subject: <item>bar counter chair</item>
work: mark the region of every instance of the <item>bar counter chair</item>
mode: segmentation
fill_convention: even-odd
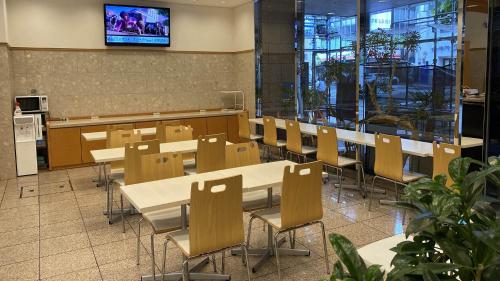
[[[248,255],[244,237],[242,202],[242,175],[217,180],[205,181],[203,186],[196,182],[192,184],[191,190],[190,211],[189,219],[190,221],[189,230],[185,229],[168,233],[163,250],[162,277],[165,273],[166,254],[168,242],[173,242],[181,251],[184,257],[182,265],[182,280],[185,281],[191,280],[188,266],[188,262],[195,258],[203,256],[212,256],[219,252],[222,252],[222,263],[221,270],[224,275],[225,261],[225,251],[229,250],[236,247],[241,247],[247,262],[248,260]],[[209,273],[200,273],[208,280],[231,280],[230,274],[216,277]],[[251,277],[249,263],[246,262],[248,279],[249,281]]]
[[[216,135],[199,136],[198,141],[196,157],[196,173],[202,173],[220,170],[225,169],[225,154],[226,138],[227,138],[225,134],[214,134]]]
[[[447,178],[446,186],[451,187],[454,182],[451,178],[449,174],[448,168],[449,164],[452,160],[461,156],[461,147],[458,145],[442,143],[439,144],[433,141],[433,178],[439,175],[445,175]]]
[[[317,154],[317,160],[322,162],[326,172],[328,172],[328,168],[332,168],[336,170],[339,183],[338,200],[336,201],[340,202],[342,187],[343,169],[351,166],[360,167],[362,173],[363,181],[363,186],[365,194],[366,192],[366,186],[364,170],[363,163],[358,160],[345,157],[339,156],[338,149],[338,142],[336,130],[335,128],[323,126],[319,126],[317,132],[317,139],[318,143]]]
[[[291,232],[301,228],[316,224],[320,225],[322,230],[326,269],[329,275],[330,271],[327,249],[325,228],[322,220],[323,216],[322,197],[322,163],[318,161],[308,163],[295,165],[292,173],[290,166],[285,167],[282,186],[281,203],[280,207],[252,212],[250,217],[247,245],[250,245],[251,226],[254,219],[259,219],[277,231],[274,235],[274,246],[278,272],[278,280],[281,280],[281,276],[279,254],[279,235]]]
[[[380,134],[376,133],[375,136],[375,162],[374,169],[375,175],[372,181],[372,186],[369,205],[369,210],[371,210],[376,179],[382,179],[394,183],[396,195],[396,200],[400,200],[399,189],[399,185],[405,187],[409,184],[425,177],[425,175],[404,170],[402,146],[400,137],[391,135]],[[403,224],[404,222],[404,216],[403,218]]]
[[[249,113],[245,111],[238,114],[238,123],[239,127],[238,131],[239,135],[239,138],[244,141],[253,141],[260,140],[264,137],[263,136],[256,134],[252,134],[251,132],[248,114]]]
[[[286,133],[287,139],[286,143],[287,153],[287,160],[290,154],[290,160],[292,159],[291,155],[296,155],[299,163],[301,158],[304,158],[304,163],[307,162],[307,156],[313,154],[317,152],[317,148],[302,145],[302,135],[300,129],[300,124],[298,121],[286,120]]]
[[[257,142],[246,142],[248,143],[243,143],[228,145],[226,147],[225,163],[227,169],[252,165],[261,164],[259,148]],[[269,208],[268,193],[266,190],[259,191],[247,192],[243,194],[243,208],[244,212],[248,212],[261,209]],[[277,195],[272,195],[272,206],[276,206],[279,205],[281,196]]]
[[[264,116],[263,119],[264,136],[263,141],[264,146],[268,156],[268,160],[270,160],[272,153],[271,149],[277,149],[279,153],[279,159],[283,159],[284,157],[283,149],[286,147],[286,142],[278,139],[277,134],[277,130],[275,118],[270,116]]]
[[[140,182],[147,182],[183,176],[184,174],[184,169],[182,155],[175,153],[159,153],[155,154],[149,154],[141,156],[141,173]],[[140,251],[141,223],[144,219],[150,225],[153,231],[150,236],[151,246],[152,272],[152,276],[156,275],[155,259],[154,236],[178,230],[182,228],[181,213],[181,207],[174,207],[172,208],[144,213],[138,223],[137,246],[137,264],[140,265]]]

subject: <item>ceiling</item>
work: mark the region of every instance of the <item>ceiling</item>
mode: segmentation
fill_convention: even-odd
[[[156,0],[162,2],[173,3],[191,5],[207,6],[222,7],[233,8],[252,1],[253,0]]]
[[[302,0],[305,1],[305,10],[307,14],[315,14],[324,15],[329,13],[333,13],[333,15],[342,16],[353,16],[357,14],[357,1],[349,0]],[[380,11],[396,7],[417,3],[426,2],[426,0],[367,0],[367,8],[368,12]],[[480,1],[482,0],[475,0]]]

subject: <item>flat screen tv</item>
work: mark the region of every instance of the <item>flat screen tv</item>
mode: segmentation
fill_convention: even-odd
[[[145,46],[170,47],[170,9],[168,8],[117,5],[105,4],[104,9],[105,39],[105,45],[110,46]]]

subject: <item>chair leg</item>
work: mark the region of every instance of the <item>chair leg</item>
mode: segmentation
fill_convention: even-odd
[[[245,257],[247,270],[248,280],[249,281],[251,280],[250,263],[249,261],[247,245],[243,245],[243,253]]]
[[[252,223],[254,219],[254,217],[251,217],[249,221],[248,231],[247,236],[247,241],[246,243],[247,247],[250,247],[251,232],[252,228]]]
[[[225,251],[222,251],[221,254],[221,273],[224,274],[225,274]]]
[[[363,196],[365,199],[367,195],[366,180],[363,164],[359,164],[360,168],[361,166],[361,170],[363,181]]]
[[[166,269],[166,258],[167,248],[169,240],[167,239],[164,243],[163,251],[162,268],[161,273],[162,277],[162,281],[166,280],[164,278],[164,277]]]
[[[214,273],[218,272],[217,271],[216,259],[216,255],[214,254],[213,254],[211,260],[212,258],[212,264]]]
[[[114,189],[114,185],[112,182],[109,186],[110,191],[110,201],[109,214],[109,219],[110,225],[113,218],[113,207],[114,201],[113,203]]]
[[[156,272],[155,259],[154,242],[154,234],[153,232],[150,236],[151,242],[151,253],[152,267],[152,271],[153,281],[156,281]]]
[[[342,183],[343,171],[342,169],[338,169],[339,172],[340,170],[340,177],[338,179],[339,183],[338,198],[337,202],[340,203],[340,200],[342,188]]]
[[[328,254],[326,238],[326,234],[324,224],[323,222],[319,222],[322,230],[323,245],[324,247],[325,263],[328,276],[330,274],[330,270]]]
[[[183,267],[182,272],[182,280],[185,281],[189,281],[189,273],[188,264],[188,260],[186,257],[184,261],[183,260],[182,269]]]
[[[140,243],[141,231],[141,223],[143,219],[144,218],[141,218],[138,223],[138,227],[137,242],[137,265],[141,264],[140,263],[140,253],[141,247]]]
[[[370,196],[369,207],[369,211],[371,211],[372,202],[373,198],[374,188],[374,184],[377,177],[378,176],[374,176],[372,182],[372,187]]]
[[[278,280],[281,280],[280,261],[279,260],[279,244],[278,239],[280,232],[278,231],[274,236],[274,247],[276,259],[278,275]]]
[[[121,212],[122,228],[122,233],[125,233],[125,226],[124,213],[124,209],[123,196],[124,195],[120,194],[120,204]]]

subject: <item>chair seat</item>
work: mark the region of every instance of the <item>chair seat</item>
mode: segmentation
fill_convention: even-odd
[[[425,175],[413,172],[404,171],[403,174],[403,182],[406,183],[410,183],[416,181],[425,177],[426,177]]]
[[[266,144],[265,145],[276,147],[280,148],[285,147],[286,147],[286,141],[281,140],[277,140],[277,144],[276,145]]]
[[[358,164],[362,163],[361,162],[355,159],[339,156],[338,157],[338,163],[337,165],[329,164],[331,163],[322,162],[326,165],[328,165],[341,168],[351,166]]]
[[[258,140],[263,139],[263,136],[262,135],[254,134],[250,134],[250,140]]]
[[[163,210],[156,211],[145,213],[142,215],[145,220],[150,223],[152,227],[155,234],[159,234],[168,232],[182,228],[181,227],[182,222],[181,217],[181,207],[174,207],[176,208],[171,208]],[[187,209],[188,214],[190,209]]]
[[[181,250],[185,256],[190,257],[190,250],[189,231],[187,230],[177,230],[179,231],[170,232],[167,236],[173,243],[177,245],[177,247],[181,249]]]
[[[265,222],[266,224],[270,224],[271,225],[275,228],[279,230],[281,230],[282,223],[281,222],[281,216],[280,207],[273,207],[275,208],[270,208],[252,212],[252,216],[259,218]]]
[[[317,151],[317,149],[313,147],[306,146],[302,146],[302,154],[306,155],[316,153]]]
[[[244,193],[243,196],[243,210],[247,212],[254,210],[263,209],[268,207],[268,192],[264,190],[260,191],[257,191]],[[281,196],[276,194],[273,194],[272,199],[272,205],[275,206],[280,204]]]
[[[196,161],[193,157],[192,159],[184,159],[183,162],[184,168],[186,168],[195,167],[196,165]]]

